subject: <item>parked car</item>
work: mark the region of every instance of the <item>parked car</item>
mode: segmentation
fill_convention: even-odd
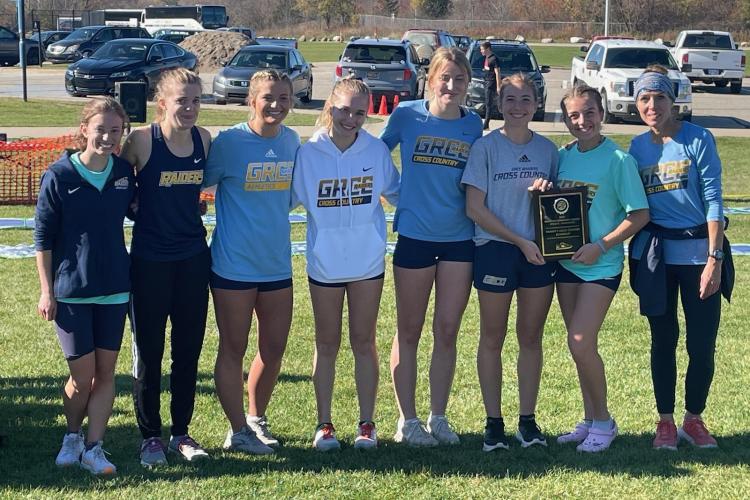
[[[294,96],[298,98],[303,102],[308,102],[312,99],[313,85],[312,66],[306,62],[299,50],[289,47],[266,45],[248,45],[241,48],[214,78],[213,83],[213,94],[218,104],[225,104],[229,102],[244,102],[247,97],[250,78],[258,71],[266,69],[275,69],[288,75],[293,84]]]
[[[420,29],[411,29],[406,31],[402,37],[402,40],[408,40],[414,45],[420,58],[425,59],[430,59],[434,51],[441,47],[456,47],[456,42],[448,32],[440,30]]]
[[[274,45],[293,48],[298,50],[298,41],[294,38],[289,38],[267,37],[256,37],[255,39],[259,44],[268,45]]]
[[[70,65],[65,74],[65,86],[68,93],[74,96],[99,95],[114,95],[115,82],[130,81],[140,81],[147,84],[149,95],[153,94],[159,75],[164,71],[180,66],[194,71],[198,63],[196,56],[173,43],[154,39],[123,39],[107,42],[90,56]]]
[[[107,42],[125,38],[135,38],[152,39],[151,35],[143,28],[139,27],[113,26],[87,26],[75,30],[63,40],[50,44],[45,53],[45,60],[57,63],[77,61],[82,58],[88,57]]]
[[[243,34],[251,39],[256,39],[256,33],[254,29],[246,27],[229,27],[227,28],[219,28],[219,30],[223,30],[233,32],[237,32]],[[297,48],[296,46],[293,48]]]
[[[376,107],[384,95],[390,106],[393,102],[394,96],[398,96],[400,101],[419,99],[423,97],[426,83],[426,69],[429,64],[428,59],[420,59],[412,42],[380,39],[360,39],[348,43],[345,48],[335,70],[335,80],[353,75],[363,80],[370,87]]]
[[[646,67],[652,64],[659,64],[668,69],[668,76],[673,83],[676,100],[674,104],[675,112],[679,118],[688,121],[692,119],[692,97],[690,80],[683,74],[667,48],[662,44],[650,41],[615,39],[595,40],[588,48],[581,47],[586,53],[585,57],[577,56],[573,58],[570,79],[571,86],[581,82],[599,90],[602,96],[603,118],[605,123],[612,123],[622,119],[640,121],[640,115],[637,110],[634,95],[634,84]]]
[[[64,39],[71,34],[71,31],[65,31],[51,30],[49,31],[41,31],[41,36],[42,44],[44,51],[51,44],[59,41]],[[38,42],[39,40],[37,33],[33,33],[29,38],[30,38]]]
[[[462,51],[467,52],[469,47],[473,40],[471,37],[464,35],[459,35],[451,34],[451,36],[455,42],[457,47],[461,49]]]
[[[19,63],[19,46],[20,38],[18,34],[5,27],[0,26],[0,66],[7,65],[15,65]],[[26,61],[27,65],[34,64],[38,64],[38,42],[32,39],[24,38],[24,42],[26,57]]]
[[[167,41],[177,44],[181,43],[184,39],[197,33],[201,33],[207,30],[172,29],[161,29],[154,32],[152,36],[155,39]]]
[[[678,33],[674,47],[669,50],[691,82],[713,83],[718,87],[726,87],[729,83],[731,92],[737,94],[741,92],[746,60],[745,52],[738,48],[729,32],[723,31],[686,30]]]
[[[501,77],[509,76],[515,73],[525,73],[532,79],[536,86],[538,95],[537,110],[532,118],[536,121],[544,121],[547,95],[547,88],[543,73],[547,73],[551,70],[549,66],[540,66],[531,48],[524,42],[496,39],[489,40],[493,53],[497,59],[500,70]],[[472,76],[467,97],[466,105],[473,108],[483,117],[487,111],[484,106],[485,94],[484,77],[483,73],[484,57],[479,50],[484,40],[473,42],[466,53],[472,68]],[[490,112],[492,118],[503,118],[496,105]]]

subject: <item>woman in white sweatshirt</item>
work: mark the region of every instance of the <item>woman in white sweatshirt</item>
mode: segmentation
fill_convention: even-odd
[[[386,243],[386,223],[380,197],[385,196],[391,204],[396,205],[401,177],[392,162],[389,149],[383,142],[361,129],[366,119],[370,90],[361,80],[345,79],[335,83],[318,122],[321,127],[298,151],[293,178],[293,205],[303,205],[307,211],[307,269],[315,322],[315,351],[313,374],[319,422],[312,447],[323,452],[341,448],[330,418],[336,359],[341,340],[343,303],[345,293],[348,301],[350,342],[355,360],[355,376],[360,412],[354,448],[373,448],[378,445],[373,417],[379,376],[376,346],[376,325],[384,275]]]

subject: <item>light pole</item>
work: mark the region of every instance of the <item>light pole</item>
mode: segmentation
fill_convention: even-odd
[[[605,0],[605,12],[604,31],[604,35],[607,36],[609,35],[609,0]]]

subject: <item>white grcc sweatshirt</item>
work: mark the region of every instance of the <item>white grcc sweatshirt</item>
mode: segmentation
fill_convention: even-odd
[[[333,143],[325,129],[318,129],[310,140],[299,148],[294,167],[292,186],[292,207],[303,205],[307,211],[307,272],[312,279],[326,283],[350,282],[371,278],[383,273],[386,244],[386,225],[384,211],[380,201],[381,194],[393,205],[397,205],[400,176],[392,161],[389,149],[380,139],[374,137],[364,130],[360,130],[354,143],[344,153]]]

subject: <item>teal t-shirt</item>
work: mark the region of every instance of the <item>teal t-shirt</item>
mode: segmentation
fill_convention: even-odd
[[[113,167],[113,160],[110,155],[105,169],[100,172],[94,172],[85,167],[80,158],[80,152],[70,155],[71,163],[84,180],[92,185],[101,192],[109,177]],[[127,303],[129,300],[129,292],[125,292],[116,294],[83,298],[57,298],[58,302],[77,304],[90,304],[109,305]]]
[[[558,172],[558,186],[562,188],[584,186],[588,186],[588,212],[590,241],[595,242],[615,229],[625,218],[628,212],[648,208],[648,203],[634,158],[619,148],[612,140],[606,138],[599,146],[583,153],[579,151],[577,145],[569,149],[561,148]],[[616,276],[622,272],[624,256],[624,244],[619,244],[612,247],[606,252],[591,266],[566,260],[560,261],[561,265],[585,281],[592,281]]]

